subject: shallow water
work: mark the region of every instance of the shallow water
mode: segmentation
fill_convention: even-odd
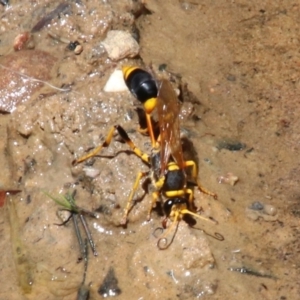
[[[23,250],[32,269],[33,282],[31,291],[26,293],[20,287],[11,249],[17,238],[11,239],[9,218],[6,207],[0,209],[1,259],[0,299],[74,299],[81,284],[84,270],[83,262],[77,263],[80,252],[72,223],[62,226],[54,225],[61,222],[56,213],[59,206],[43,193],[47,192],[54,196],[76,189],[76,204],[90,210],[98,209],[100,219],[87,219],[99,254],[96,258],[89,250],[86,284],[90,287],[90,299],[101,299],[105,293],[103,286],[118,299],[189,299],[193,298],[216,299],[297,299],[299,295],[299,187],[297,155],[299,148],[299,84],[297,67],[299,63],[299,5],[284,1],[267,2],[249,1],[218,3],[214,1],[147,1],[148,14],[129,1],[115,1],[111,3],[95,1],[70,1],[71,13],[62,13],[34,34],[34,49],[25,51],[47,51],[56,61],[49,71],[49,79],[40,78],[64,90],[57,90],[46,85],[27,91],[31,96],[27,102],[18,101],[12,113],[0,116],[1,153],[0,160],[2,168],[0,185],[3,190],[20,189],[21,193],[10,197],[15,204]],[[135,110],[138,104],[129,93],[103,93],[103,86],[112,72],[125,64],[140,64],[138,60],[110,61],[100,45],[108,29],[120,29],[135,32],[131,10],[140,17],[135,21],[140,32],[140,55],[145,64],[155,68],[166,63],[168,71],[181,76],[195,98],[186,104],[186,116],[182,123],[197,154],[201,184],[218,195],[218,201],[195,190],[195,203],[204,213],[218,221],[218,226],[198,219],[196,227],[210,234],[217,232],[224,236],[225,241],[218,241],[181,221],[173,243],[166,251],[159,250],[154,232],[161,224],[161,217],[154,211],[149,222],[145,221],[151,197],[139,189],[137,196],[141,198],[130,213],[127,229],[119,226],[125,204],[138,171],[147,171],[147,167],[136,156],[128,154],[126,145],[113,141],[103,154],[110,157],[96,157],[91,172],[99,173],[94,179],[86,177],[82,164],[72,168],[72,160],[102,142],[111,126],[117,124],[122,125],[136,144],[145,151],[149,150],[149,139],[137,132],[138,120]],[[0,7],[1,35],[0,53],[3,66],[13,52],[14,38],[21,32],[30,31],[41,18],[58,6],[61,2],[41,1],[19,5],[15,0],[10,8]],[[78,40],[84,48],[79,56],[66,49],[65,40]],[[226,184],[226,177],[236,176],[238,180],[234,185]],[[1,69],[2,78],[12,76]],[[18,82],[19,90],[29,87]],[[22,50],[16,53],[22,62]],[[8,86],[3,79],[1,90]],[[5,95],[1,94],[1,101],[7,101]],[[27,73],[20,67],[15,71]],[[26,66],[31,70],[38,66]]]

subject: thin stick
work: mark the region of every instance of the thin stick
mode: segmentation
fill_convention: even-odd
[[[82,283],[82,285],[84,285],[86,277],[87,270],[88,266],[88,253],[87,244],[88,242],[86,238],[84,241],[83,249],[84,251],[84,273]]]
[[[80,219],[85,231],[88,238],[88,240],[92,249],[94,256],[97,256],[98,254],[96,250],[96,248],[90,232],[89,230],[83,214],[79,213],[79,215]]]
[[[79,229],[77,216],[78,215],[73,213],[72,215],[72,219],[74,224],[75,231],[79,245],[82,259],[84,259],[86,255],[85,252],[86,252],[84,243]]]
[[[76,300],[88,300],[89,298],[89,287],[85,285],[86,274],[87,272],[88,262],[88,258],[87,243],[88,243],[87,239],[85,239],[84,244],[84,271],[82,283],[78,291]]]

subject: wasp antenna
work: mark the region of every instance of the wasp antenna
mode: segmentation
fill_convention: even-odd
[[[159,227],[158,227],[154,230],[153,235],[156,239],[157,238],[163,233],[164,229],[165,228]]]
[[[179,212],[182,214],[188,214],[194,216],[196,218],[211,222],[215,224],[219,224],[217,223],[219,222],[214,219],[210,217],[208,218],[192,212],[193,211],[191,211],[187,209],[183,209]]]
[[[172,244],[173,240],[173,238],[169,244],[168,241],[166,238],[160,238],[157,243],[157,248],[158,246],[159,250],[165,250]]]
[[[210,234],[208,233],[204,230],[202,230],[205,234],[219,241],[224,241],[225,239],[223,235],[217,232],[213,233],[215,234]]]
[[[173,242],[177,232],[179,224],[179,220],[178,219],[179,215],[177,215],[175,219],[175,221],[173,221],[171,225],[158,240],[157,245],[157,247],[161,250],[165,250],[169,248],[169,247]],[[167,237],[173,229],[175,225],[175,229],[171,239],[170,242],[168,241]]]

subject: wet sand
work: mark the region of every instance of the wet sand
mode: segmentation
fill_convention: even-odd
[[[5,198],[7,202],[13,201],[17,216],[11,213],[7,204],[0,208],[0,229],[2,254],[0,284],[0,299],[75,299],[83,278],[84,262],[78,262],[80,252],[72,222],[64,226],[54,225],[61,222],[57,215],[58,205],[44,193],[55,196],[76,190],[76,204],[89,210],[98,210],[99,219],[86,218],[99,254],[95,258],[89,248],[87,274],[85,283],[90,289],[90,299],[101,299],[108,293],[119,299],[299,299],[299,178],[299,93],[298,67],[299,63],[299,5],[288,1],[216,3],[212,1],[147,1],[145,10],[135,2],[71,1],[60,7],[61,2],[45,1],[21,4],[11,1],[11,7],[0,6],[0,54],[1,74],[0,159],[1,165],[0,186],[2,190],[22,190],[17,194]],[[138,172],[150,169],[137,157],[129,153],[127,145],[114,140],[101,157],[94,158],[92,165],[84,163],[72,167],[72,161],[102,143],[111,127],[118,124],[124,127],[138,147],[147,153],[151,150],[149,137],[139,134],[136,108],[141,106],[128,91],[112,93],[103,92],[103,88],[111,73],[125,65],[142,65],[156,69],[160,66],[187,84],[189,96],[183,106],[183,117],[181,125],[196,153],[201,184],[218,195],[217,201],[195,189],[195,205],[202,208],[202,214],[218,221],[217,225],[198,220],[194,229],[182,221],[171,246],[166,250],[158,250],[156,231],[163,219],[156,211],[152,212],[150,221],[145,220],[152,196],[139,187],[136,204],[130,212],[127,228],[120,226],[124,208]],[[140,58],[123,58],[118,61],[111,60],[101,45],[109,30],[123,30],[139,38]],[[14,51],[15,37],[28,31],[34,37],[19,51]],[[26,265],[25,280],[33,280],[29,289],[20,286],[20,273],[16,267]],[[84,50],[79,55],[67,48],[69,41],[78,41]],[[59,6],[59,10],[47,24],[37,22]],[[15,262],[13,249],[21,248],[22,259]],[[34,60],[42,51],[47,52],[41,65]],[[224,242],[212,238],[215,232],[223,234]],[[33,78],[43,80],[52,85],[36,83]]]

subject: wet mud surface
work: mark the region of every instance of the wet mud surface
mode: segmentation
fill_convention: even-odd
[[[0,5],[0,106],[0,166],[0,204],[6,202],[0,209],[1,262],[0,299],[75,299],[81,286],[90,290],[90,300],[111,297],[122,299],[299,299],[299,239],[299,181],[300,169],[298,159],[300,141],[299,70],[299,3],[287,1],[259,2],[239,1],[220,3],[213,1],[146,1],[146,7],[135,1],[44,1],[21,3],[11,0],[8,6]],[[187,84],[188,92],[183,104],[181,126],[187,140],[184,148],[198,162],[201,185],[218,195],[217,200],[195,189],[195,205],[201,208],[202,215],[217,220],[218,224],[198,219],[194,229],[181,220],[172,244],[167,250],[159,250],[157,244],[162,218],[157,209],[152,212],[150,221],[146,220],[152,196],[140,186],[137,192],[135,205],[129,214],[127,228],[120,226],[127,200],[139,171],[147,172],[149,168],[116,137],[112,139],[111,145],[89,161],[73,166],[71,162],[102,143],[111,127],[118,124],[124,127],[136,145],[148,154],[151,150],[150,138],[138,132],[139,123],[136,109],[141,106],[128,91],[104,92],[103,88],[110,75],[125,65],[136,65],[166,70]],[[60,206],[45,193],[55,197],[75,191],[75,205],[98,213],[98,218],[86,217],[98,255],[94,256],[89,247],[86,277],[84,283],[84,260],[77,241],[72,220],[64,226],[56,225],[62,222],[57,213]],[[137,48],[129,47],[120,43],[117,54],[107,53],[103,42],[111,30],[126,31],[138,39],[140,58],[132,58]],[[212,238],[216,232],[225,237],[223,241]],[[4,191],[15,191],[4,198]]]

